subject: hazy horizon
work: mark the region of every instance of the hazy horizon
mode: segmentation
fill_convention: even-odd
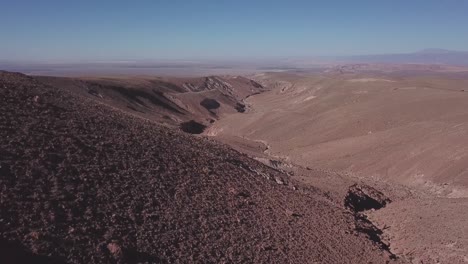
[[[5,37],[0,52],[0,61],[18,62],[63,63],[170,60],[201,60],[205,61],[269,59],[328,56],[339,56],[410,53],[429,48],[437,48],[451,50],[466,50],[468,43],[467,17],[468,1],[394,1],[386,3],[367,1],[312,3],[308,1],[298,1],[286,3],[278,1],[241,1],[231,2],[209,1],[186,2],[182,1],[142,1],[138,3],[127,3],[123,1],[95,1],[65,2],[56,0],[38,1],[19,1],[3,3],[0,29]]]

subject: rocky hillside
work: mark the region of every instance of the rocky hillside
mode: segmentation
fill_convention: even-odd
[[[265,91],[263,86],[249,79],[242,77],[222,77],[212,76],[201,78],[171,78],[141,77],[81,78],[36,77],[36,79],[47,85],[61,89],[65,89],[90,98],[101,103],[111,106],[141,117],[174,127],[180,127],[183,131],[195,134],[201,133],[207,127],[226,114],[246,111],[246,106],[243,102],[245,97]]]
[[[330,200],[318,189],[297,184],[280,172],[265,166],[223,145],[208,139],[186,134],[158,124],[153,121],[65,89],[44,85],[42,81],[24,75],[2,72],[0,76],[0,175],[0,258],[3,263],[287,263],[378,263],[393,262],[391,253],[374,239],[372,229],[362,228],[362,222],[352,210]]]

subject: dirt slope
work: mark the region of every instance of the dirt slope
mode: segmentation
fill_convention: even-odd
[[[228,116],[210,128],[207,134],[234,145],[243,151],[264,160],[272,159],[293,166],[294,178],[326,190],[333,197],[343,197],[349,185],[342,182],[359,180],[367,184],[374,184],[382,190],[395,192],[393,202],[388,206],[370,214],[370,219],[379,226],[391,251],[400,256],[404,256],[414,263],[465,263],[468,259],[468,247],[466,241],[468,230],[465,212],[468,193],[467,171],[468,151],[468,110],[466,106],[468,101],[468,77],[438,74],[387,74],[381,73],[330,73],[317,75],[295,74],[263,74],[254,76],[261,83],[273,87],[272,91],[250,97],[247,101],[251,106],[250,112]],[[254,149],[255,144],[262,144],[259,155],[245,146]]]
[[[279,156],[285,156],[304,166],[320,167],[354,174],[364,177],[382,179],[452,197],[468,197],[468,171],[465,166],[468,159],[467,149],[468,137],[468,109],[466,105],[468,98],[468,78],[459,79],[450,77],[411,77],[399,78],[377,75],[342,74],[335,75],[297,76],[286,78],[273,75],[272,79],[285,80],[290,84],[248,99],[248,103],[254,106],[253,110],[246,114],[236,114],[224,119],[215,125],[210,134],[242,136],[246,138],[268,142],[271,147],[269,153]]]
[[[369,239],[373,238],[370,229],[362,229],[363,221],[349,210],[327,198],[320,190],[294,183],[287,176],[214,141],[178,132],[69,91],[55,87],[46,86],[32,78],[23,75],[1,72],[0,77],[0,152],[0,239],[1,243],[0,258],[11,263],[132,263],[143,262],[166,263],[382,263],[393,262],[387,252]]]

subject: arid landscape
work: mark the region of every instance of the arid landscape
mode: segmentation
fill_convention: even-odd
[[[400,72],[364,73],[358,70],[354,72],[333,72],[319,75],[277,74],[257,74],[252,77],[259,82],[277,88],[248,99],[245,104],[253,106],[248,113],[231,115],[210,127],[207,133],[225,142],[238,145],[240,149],[258,145],[264,153],[257,155],[258,159],[293,172],[292,178],[334,193],[339,197],[344,195],[346,188],[338,186],[342,178],[372,185],[387,195],[396,195],[388,207],[367,213],[372,222],[383,230],[383,239],[395,255],[404,256],[416,263],[458,263],[468,261],[466,244],[468,231],[464,209],[468,200],[467,169],[467,128],[468,112],[466,108],[468,77],[461,73],[455,77],[434,72],[408,75]],[[316,170],[327,176],[317,176]]]
[[[245,1],[100,1],[19,0],[1,2],[0,23],[0,264],[110,264],[165,263],[248,264],[459,264],[468,263],[468,32],[468,1],[457,0],[331,1]]]
[[[0,72],[1,113],[0,118],[0,258],[3,263],[461,263],[468,262],[468,225],[464,210],[468,204],[467,160],[468,124],[468,72],[463,68],[427,67],[391,66],[358,64],[328,67],[319,72],[290,71],[257,73],[241,76],[173,77],[136,76],[103,76],[69,77],[32,76],[9,72]]]

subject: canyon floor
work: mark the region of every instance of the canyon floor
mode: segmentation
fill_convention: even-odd
[[[359,72],[331,72],[327,74],[290,74],[280,73],[256,74],[251,78],[274,89],[248,98],[246,104],[252,106],[247,113],[230,115],[210,127],[207,134],[235,146],[267,164],[272,164],[292,173],[292,178],[330,192],[335,197],[343,197],[350,182],[361,182],[373,186],[392,198],[393,202],[384,208],[366,213],[370,220],[384,231],[382,237],[394,254],[405,257],[415,263],[463,263],[468,261],[468,224],[464,210],[468,201],[468,148],[468,110],[465,105],[468,100],[468,79],[465,75],[453,76],[446,74],[427,73],[412,74],[390,73],[365,73]]]
[[[464,211],[468,203],[468,107],[468,78],[464,73],[439,71],[409,72],[366,72],[355,70],[361,66],[330,69],[319,73],[292,72],[258,73],[249,76],[167,77],[140,76],[136,77],[72,77],[29,76],[18,73],[0,72],[0,91],[0,256],[4,263],[468,263],[468,224]]]

